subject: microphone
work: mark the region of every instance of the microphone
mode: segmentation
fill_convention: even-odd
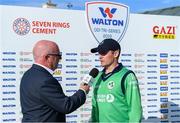
[[[99,71],[97,68],[93,68],[90,72],[90,73],[84,76],[82,80],[82,83],[83,81],[84,85],[87,85],[92,86],[92,84],[94,80],[94,78],[98,75]]]

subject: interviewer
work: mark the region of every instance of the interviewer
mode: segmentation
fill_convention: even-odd
[[[54,71],[57,67],[59,60],[61,60],[61,56],[60,51],[58,46],[55,42],[47,40],[39,40],[35,45],[33,49],[33,55],[35,63],[32,66],[28,71],[26,71],[22,78],[20,86],[20,98],[23,116],[22,122],[66,122],[65,115],[74,111],[78,108],[85,103],[86,97],[86,93],[88,93],[90,87],[87,85],[81,84],[79,90],[71,96],[66,96],[63,91],[62,87],[58,82],[52,75]]]

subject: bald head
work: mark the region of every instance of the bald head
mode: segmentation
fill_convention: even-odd
[[[57,44],[55,42],[47,40],[41,40],[39,41],[35,44],[35,45],[33,49],[33,56],[36,63],[42,63],[44,59],[44,56],[48,56],[47,55],[52,53],[56,53],[58,52],[59,54],[59,49]]]

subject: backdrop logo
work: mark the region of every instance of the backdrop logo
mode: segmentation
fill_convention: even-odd
[[[28,20],[24,18],[17,18],[13,23],[13,29],[16,34],[17,32],[17,34],[22,36],[28,34],[30,30],[30,24]]]
[[[108,16],[110,18],[112,18],[114,13],[116,12],[117,8],[112,8],[110,11],[110,8],[106,8],[104,11],[104,8],[100,7],[99,8],[99,9],[103,17],[106,18]]]
[[[86,5],[86,11],[87,19],[90,30],[95,38],[98,42],[99,43],[104,39],[108,38],[112,38],[120,42],[121,40],[124,36],[127,29],[128,24],[129,20],[129,10],[128,6],[117,3],[105,2],[88,2]]]
[[[152,28],[154,35],[153,33],[153,38],[156,39],[176,39],[176,26],[170,26],[172,25],[166,26],[157,26],[157,25],[153,27],[153,30]]]

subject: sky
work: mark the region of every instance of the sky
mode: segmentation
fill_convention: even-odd
[[[126,5],[130,7],[130,12],[133,13],[140,13],[142,12],[154,10],[166,8],[176,6],[180,6],[180,0],[96,0],[97,1],[109,1],[121,3]],[[69,9],[67,6],[68,4],[73,6],[70,9],[79,10],[84,10],[85,8],[85,2],[94,1],[96,1],[94,0],[50,0],[53,2],[51,3],[57,4],[57,7],[63,9]],[[0,0],[0,5],[9,5],[33,7],[40,7],[47,2],[49,1],[47,0]]]

